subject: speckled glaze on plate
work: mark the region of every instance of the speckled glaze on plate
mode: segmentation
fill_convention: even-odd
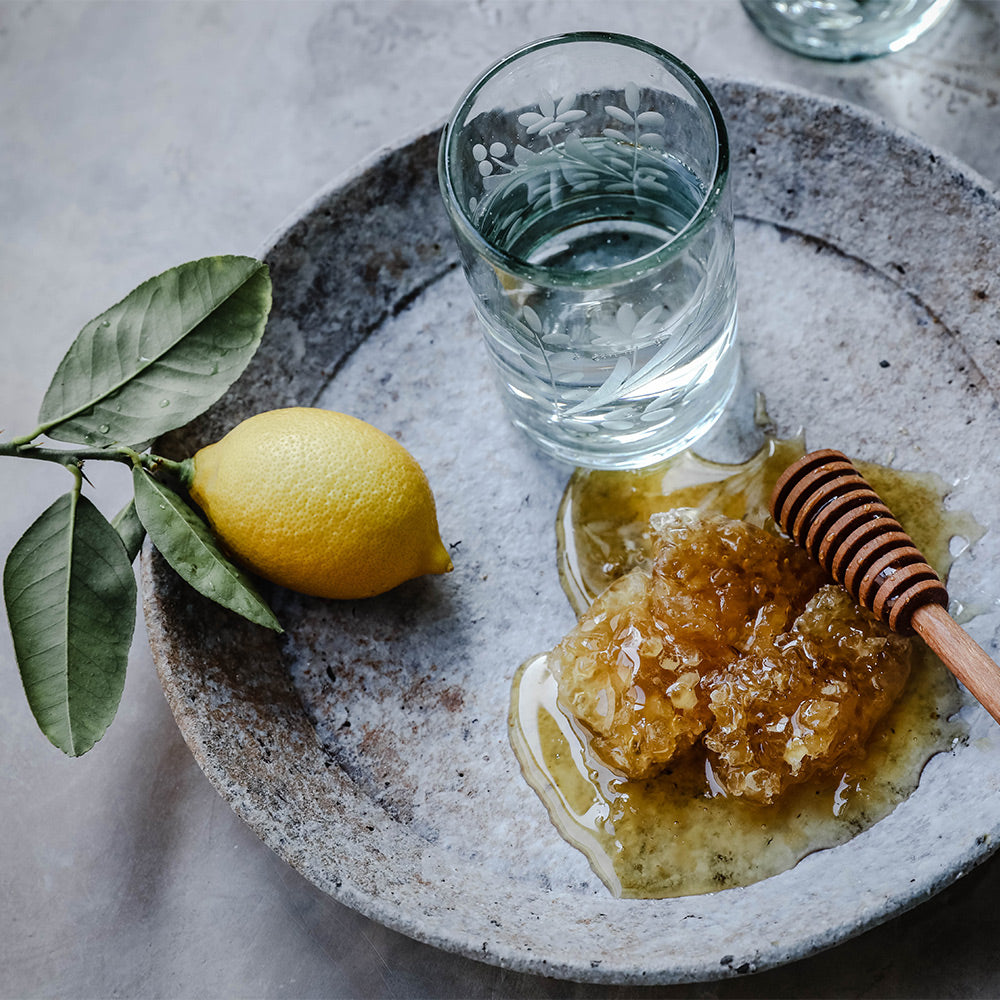
[[[146,619],[157,668],[176,720],[201,767],[233,808],[263,840],[321,889],[386,925],[442,948],[520,971],[609,984],[711,980],[772,967],[836,944],[926,899],[994,852],[1000,832],[1000,731],[976,704],[966,705],[969,741],[927,765],[918,790],[889,817],[844,846],[807,857],[794,869],[755,885],[702,896],[653,901],[612,899],[578,852],[562,841],[519,772],[505,733],[511,677],[522,659],[551,646],[573,621],[556,572],[554,517],[569,471],[533,452],[503,418],[436,186],[437,131],[385,152],[319,194],[269,247],[275,302],[264,345],[243,379],[210,413],[161,445],[167,453],[188,454],[253,412],[295,403],[352,412],[398,437],[424,465],[437,496],[442,535],[457,566],[450,576],[415,581],[368,603],[322,602],[274,589],[269,595],[288,633],[278,638],[223,612],[184,586],[148,547],[143,562]],[[996,529],[995,479],[1000,460],[1000,202],[969,170],[859,110],[804,94],[736,82],[712,82],[732,132],[745,387],[728,422],[699,450],[728,461],[752,450],[751,394],[760,389],[781,435],[806,427],[810,447],[836,447],[857,457],[935,473],[956,484],[953,502]],[[1000,629],[1000,534],[992,529],[952,573],[951,596],[979,613],[967,628],[995,657]]]

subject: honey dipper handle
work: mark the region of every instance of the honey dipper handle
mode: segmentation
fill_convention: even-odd
[[[965,686],[987,710],[996,721],[1000,723],[1000,668],[970,636],[961,628],[940,604],[927,604],[920,607],[913,613],[912,626],[949,669]]]

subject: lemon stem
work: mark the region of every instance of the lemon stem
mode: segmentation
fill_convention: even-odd
[[[195,469],[193,458],[188,458],[180,462],[170,462],[170,471],[186,489],[190,489],[194,476]]]

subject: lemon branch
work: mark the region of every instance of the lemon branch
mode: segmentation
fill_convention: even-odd
[[[3,565],[3,597],[18,666],[30,707],[44,735],[63,752],[76,757],[94,746],[113,719],[121,696],[135,621],[137,587],[133,564],[146,536],[168,563],[202,595],[258,624],[280,631],[280,625],[245,573],[231,563],[190,501],[194,461],[176,461],[148,452],[136,442],[152,442],[194,420],[216,403],[244,371],[262,340],[271,303],[271,281],[266,263],[250,257],[226,254],[187,262],[148,279],[82,328],[57,367],[40,406],[33,432],[0,441],[0,455],[59,464],[71,474],[74,485],[41,513],[16,542]],[[84,493],[84,464],[92,461],[121,463],[130,468],[134,496],[110,521]]]
[[[0,442],[0,456],[27,458],[61,464],[72,472],[79,471],[86,461],[114,461],[142,468],[152,473],[166,471],[185,484],[191,479],[190,461],[177,462],[151,453],[140,453],[126,446],[102,448],[67,449],[47,447],[34,443],[34,437],[22,437],[6,442]]]

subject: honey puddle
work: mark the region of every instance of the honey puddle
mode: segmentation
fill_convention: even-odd
[[[509,737],[526,779],[542,800],[561,835],[586,855],[593,869],[616,897],[653,898],[698,894],[752,883],[789,869],[809,853],[843,843],[890,813],[916,786],[928,758],[950,748],[963,734],[955,715],[962,701],[956,684],[940,662],[915,639],[916,657],[905,691],[871,737],[866,757],[831,778],[796,785],[767,807],[724,794],[700,745],[653,778],[629,781],[615,774],[588,747],[588,730],[557,705],[557,683],[548,670],[547,653],[530,658],[517,672],[512,691]],[[582,615],[601,591],[624,573],[649,561],[649,515],[678,507],[693,507],[773,529],[767,504],[776,479],[804,450],[802,438],[771,440],[748,462],[738,466],[710,463],[688,452],[663,464],[634,472],[577,471],[566,488],[557,523],[560,574],[565,591],[577,615]],[[858,462],[858,469],[879,494],[944,579],[960,539],[971,545],[983,532],[969,515],[944,509],[947,484],[934,475],[918,475]]]

